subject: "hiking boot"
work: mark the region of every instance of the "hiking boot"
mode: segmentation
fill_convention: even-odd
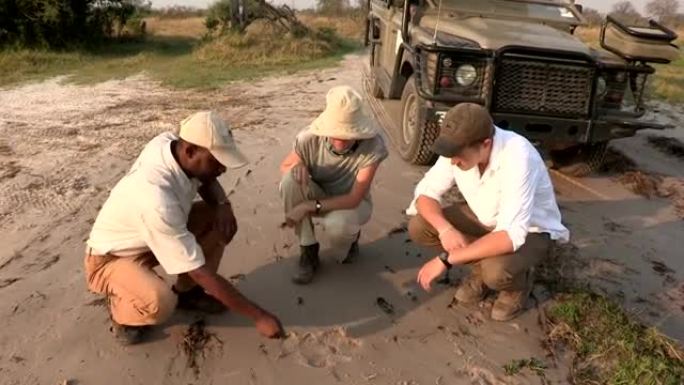
[[[483,300],[486,294],[486,287],[482,279],[480,267],[474,265],[469,275],[469,276],[464,279],[458,287],[455,293],[454,298],[460,303],[467,304],[475,304]]]
[[[174,286],[172,289],[178,296],[177,308],[187,310],[197,311],[209,314],[218,314],[228,309],[218,300],[205,292],[203,288],[199,286],[194,286],[193,288],[185,292],[178,292]]]
[[[520,315],[525,309],[525,305],[532,289],[532,272],[531,270],[526,273],[527,277],[526,287],[524,290],[514,291],[500,291],[493,305],[491,312],[491,319],[497,321],[508,321]]]
[[[149,333],[152,327],[148,325],[138,326],[132,326],[119,324],[112,320],[112,326],[110,329],[114,334],[115,339],[120,345],[124,346],[128,346],[137,344],[142,342]]]
[[[360,231],[357,235],[355,240],[351,245],[345,258],[340,261],[341,264],[349,264],[354,262],[357,258],[359,254],[359,246],[358,242],[360,237]]]
[[[310,283],[313,279],[314,274],[319,265],[319,245],[317,242],[316,244],[307,246],[301,246],[301,253],[296,273],[295,274],[292,279],[293,283],[302,285]]]

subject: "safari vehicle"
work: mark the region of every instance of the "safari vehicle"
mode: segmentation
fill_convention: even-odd
[[[429,164],[436,158],[429,148],[439,132],[440,121],[451,106],[463,102],[479,103],[487,107],[499,127],[515,131],[527,137],[556,167],[569,174],[584,175],[599,167],[603,160],[609,140],[634,135],[637,130],[648,128],[660,129],[664,126],[643,119],[646,112],[644,97],[647,80],[655,71],[649,63],[668,63],[678,57],[680,51],[672,42],[678,37],[673,31],[653,21],[646,27],[628,26],[609,16],[601,27],[600,48],[591,48],[574,35],[575,28],[585,23],[580,6],[561,0],[369,0],[366,44],[370,46],[370,91],[375,98],[401,99],[400,131],[390,133],[402,157],[415,164]]]

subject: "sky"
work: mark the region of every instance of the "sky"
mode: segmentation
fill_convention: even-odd
[[[177,5],[192,6],[202,8],[213,2],[213,0],[152,0],[152,3],[155,8],[173,5]],[[611,6],[620,0],[576,0],[576,2],[603,12],[610,10]],[[270,3],[280,4],[285,3],[289,5],[294,4],[295,8],[311,8],[316,0],[266,0]],[[644,6],[650,0],[630,0],[640,12],[644,12]],[[679,0],[680,4],[680,11],[684,13],[684,0]]]

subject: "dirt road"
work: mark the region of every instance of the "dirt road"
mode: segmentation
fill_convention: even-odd
[[[0,384],[58,384],[67,379],[72,384],[324,384],[514,384],[541,383],[534,375],[505,376],[502,366],[513,359],[545,357],[535,307],[514,322],[494,323],[486,319],[486,309],[449,308],[452,291],[443,285],[428,295],[414,285],[416,270],[430,255],[407,242],[402,212],[424,170],[404,164],[394,152],[381,168],[374,187],[375,213],[363,232],[361,258],[353,265],[338,265],[326,259],[318,281],[307,287],[293,286],[288,279],[297,250],[293,235],[277,226],[283,217],[277,193],[278,163],[290,148],[293,137],[323,109],[325,92],[333,85],[348,84],[362,90],[363,57],[350,56],[337,68],[234,85],[205,94],[167,90],[141,77],[89,86],[66,85],[59,79],[0,91],[0,229],[3,241],[0,251]],[[205,332],[215,336],[195,355],[187,356],[195,339],[184,338],[196,315],[179,312],[144,345],[122,349],[112,340],[103,301],[86,291],[82,268],[84,243],[98,208],[144,144],[157,133],[171,129],[191,111],[214,107],[236,128],[235,137],[252,162],[247,168],[227,174],[220,180],[232,197],[241,228],[227,251],[220,272],[236,281],[243,292],[282,317],[291,337],[281,341],[261,340],[250,324],[235,314],[207,317]],[[613,177],[605,176],[576,180],[555,176],[556,186],[582,274],[614,296],[623,296],[625,307],[678,340],[684,340],[684,262],[681,251],[684,224],[675,207],[676,197],[647,199],[630,192]],[[676,191],[684,175],[682,160],[659,152],[641,135],[615,144],[635,158],[638,167],[672,176],[668,181]],[[564,383],[568,363],[562,359],[545,373],[552,383]],[[679,124],[684,113],[663,104],[661,116]],[[380,298],[394,307],[390,315],[377,306]],[[451,278],[456,281],[464,272],[454,271]],[[545,299],[540,286],[536,297]]]

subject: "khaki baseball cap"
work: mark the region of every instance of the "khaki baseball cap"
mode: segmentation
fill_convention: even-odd
[[[442,124],[439,136],[434,143],[432,147],[432,151],[440,156],[449,157],[453,157],[459,155],[463,149],[475,143],[491,137],[494,132],[494,124],[490,114],[483,106],[473,103],[460,103],[448,110]]]
[[[182,121],[180,125],[179,137],[189,143],[208,149],[213,156],[224,166],[228,168],[239,168],[245,166],[248,162],[247,158],[240,152],[235,143],[231,131],[228,126],[216,112],[212,111],[201,111],[191,115]]]

